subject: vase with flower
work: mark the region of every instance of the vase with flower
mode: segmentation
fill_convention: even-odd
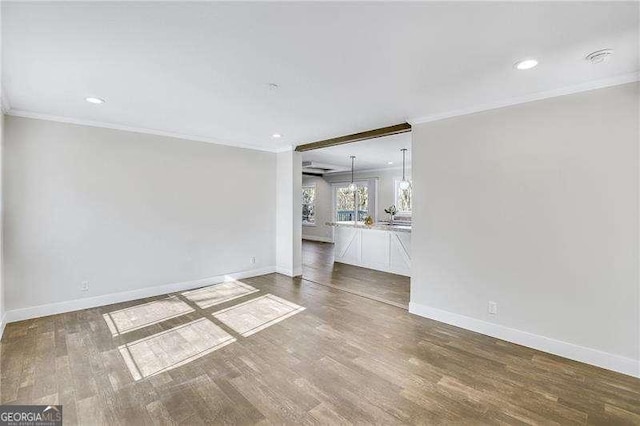
[[[391,226],[394,222],[394,218],[397,212],[396,206],[394,205],[392,205],[385,209],[384,208],[385,213],[389,214],[390,216],[390,220],[389,222]]]

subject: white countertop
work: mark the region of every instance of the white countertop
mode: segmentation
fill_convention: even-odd
[[[354,228],[366,229],[383,230],[395,232],[404,232],[411,233],[411,225],[399,225],[397,224],[391,225],[387,223],[381,223],[379,222],[369,226],[364,224],[364,222],[360,222],[354,223],[355,222],[351,221],[346,222],[326,222],[327,226],[353,227]]]

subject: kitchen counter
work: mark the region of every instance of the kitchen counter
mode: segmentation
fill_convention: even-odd
[[[390,225],[386,223],[378,223],[368,226],[361,222],[327,222],[327,225],[335,227],[334,239],[335,245],[334,258],[335,262],[344,263],[362,267],[406,276],[410,276],[411,268],[411,226],[405,225]]]
[[[362,222],[355,223],[352,221],[347,222],[327,222],[324,224],[328,226],[341,227],[348,227],[366,229],[386,230],[389,231],[406,232],[411,233],[411,225],[396,224],[390,225],[389,223],[381,222],[374,223],[373,225],[366,225]]]

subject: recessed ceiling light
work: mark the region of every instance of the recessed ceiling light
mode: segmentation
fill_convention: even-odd
[[[94,97],[88,97],[84,99],[86,100],[86,101],[93,104],[101,104],[105,103],[105,100],[100,98]]]
[[[391,165],[394,163],[391,161],[390,161],[386,164]]]
[[[274,138],[281,138],[282,135],[278,133],[276,133],[271,136]]]
[[[521,70],[527,70],[533,68],[538,65],[538,61],[535,59],[527,59],[519,61],[514,65],[516,69]]]

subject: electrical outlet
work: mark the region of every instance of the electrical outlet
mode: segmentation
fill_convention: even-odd
[[[89,281],[82,281],[81,284],[80,290],[83,291],[88,291],[89,289]]]
[[[250,262],[251,264],[255,264],[256,263],[256,259],[255,257],[251,257]]]
[[[497,315],[497,309],[498,311],[497,303],[492,301],[489,301],[488,304],[488,313],[491,315]]]

